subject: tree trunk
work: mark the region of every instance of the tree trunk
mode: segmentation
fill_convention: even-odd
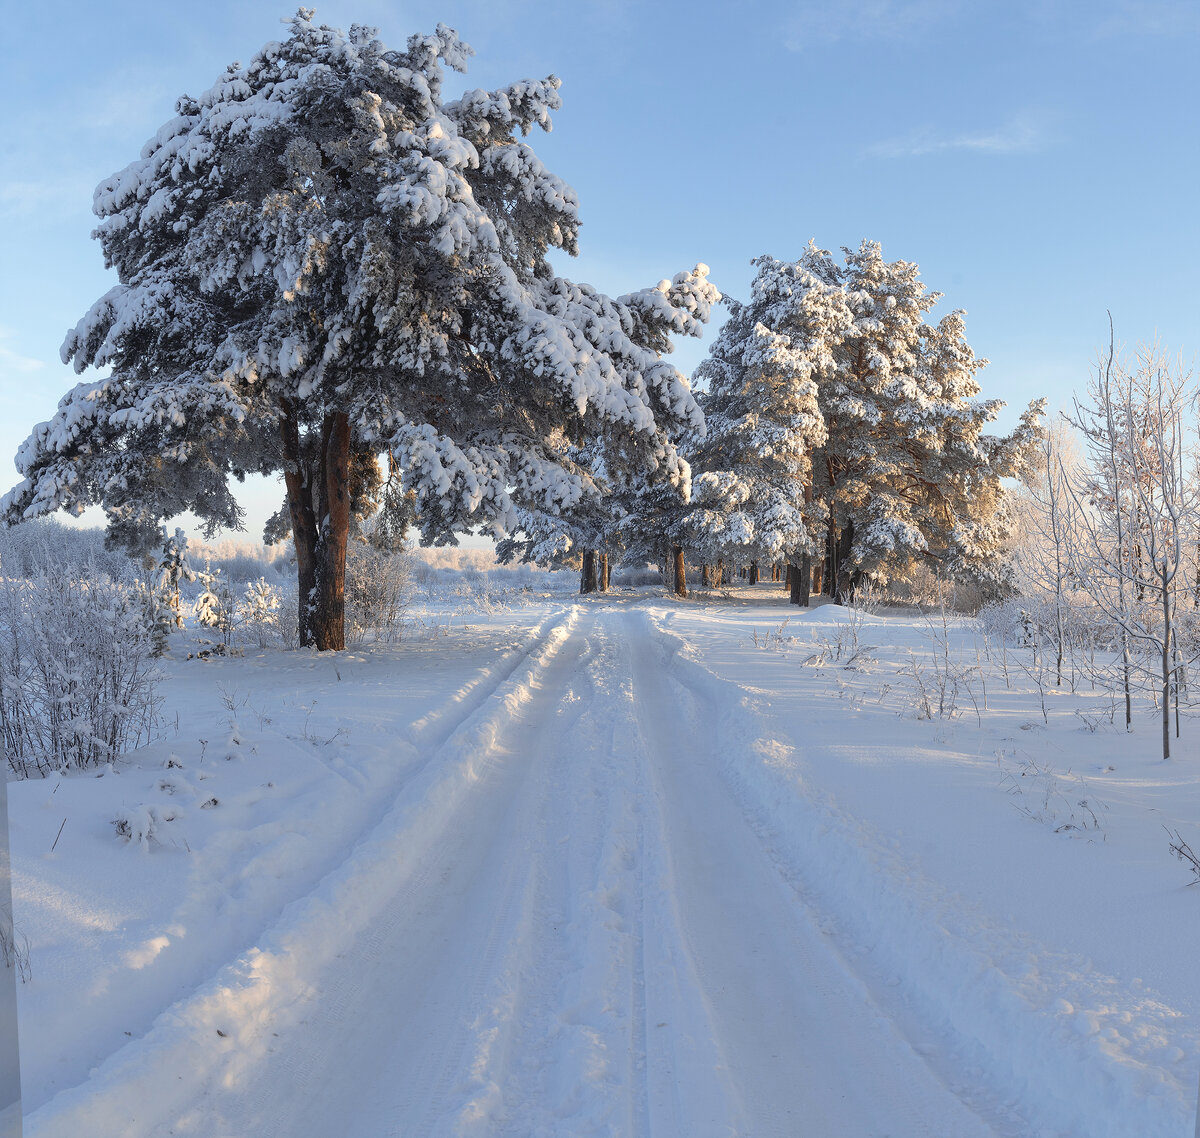
[[[716,568],[716,579],[715,583],[718,588],[725,584],[725,567],[723,559],[719,559]]]
[[[826,546],[823,575],[823,593],[833,599],[836,595],[837,551],[838,530],[836,523],[831,515],[829,519],[826,537]]]
[[[751,561],[749,568],[749,576],[748,583],[753,586],[758,584],[759,580],[759,567],[757,561]]]
[[[708,563],[704,563],[701,568],[701,582],[703,587],[710,588],[712,583],[710,567]]]
[[[597,577],[597,555],[595,550],[586,550],[583,554],[583,561],[581,575],[580,594],[586,594],[597,591],[598,584]]]
[[[834,576],[835,584],[835,598],[838,604],[847,605],[852,602],[855,590],[862,573],[851,566],[850,560],[854,534],[854,526],[852,521],[848,521],[837,537],[834,554],[835,558]]]
[[[598,581],[599,591],[603,592],[607,592],[609,587],[609,561],[607,553],[598,553],[598,560],[599,564],[598,571]]]
[[[322,431],[320,495],[321,513],[316,547],[313,616],[313,636],[318,650],[345,650],[345,574],[350,515],[350,495],[349,476],[351,431],[347,412],[336,412],[326,416]]]
[[[1170,759],[1170,692],[1171,664],[1170,655],[1171,651],[1172,631],[1170,596],[1170,581],[1165,562],[1162,569],[1161,601],[1163,624],[1162,647],[1162,690],[1163,694],[1162,713],[1162,734],[1163,760]]]
[[[808,607],[810,602],[810,586],[812,570],[810,555],[804,555],[799,565],[789,564],[788,570],[789,586],[789,603],[803,607]]]
[[[675,545],[673,549],[674,565],[674,591],[677,596],[687,598],[687,593],[685,571],[685,561],[684,552],[681,546]]]
[[[315,600],[317,528],[313,505],[313,489],[310,483],[310,471],[301,457],[298,422],[292,402],[285,398],[281,403],[280,428],[283,454],[285,458],[284,476],[296,558],[298,583],[298,641],[303,648],[314,642],[313,613]]]

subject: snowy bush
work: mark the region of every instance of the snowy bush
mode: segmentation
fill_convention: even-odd
[[[144,624],[149,635],[153,656],[164,656],[168,650],[170,633],[179,623],[177,595],[173,596],[164,582],[159,582],[140,580],[133,585]]]
[[[174,808],[140,804],[131,808],[121,808],[112,822],[118,837],[131,844],[137,844],[145,852],[149,852],[151,841],[162,843],[162,826],[178,818],[178,812]]]
[[[30,943],[27,936],[17,930],[14,925],[10,906],[4,904],[0,909],[0,965],[7,969],[13,969],[23,983],[28,983],[32,978],[30,951]]]
[[[624,567],[613,570],[611,577],[611,585],[623,587],[658,586],[665,584],[663,575],[658,568],[644,567]]]
[[[279,587],[271,584],[262,576],[247,585],[241,601],[238,606],[237,615],[239,625],[254,641],[257,647],[264,650],[278,639],[280,624],[280,613],[283,597]]]
[[[227,540],[213,543],[202,543],[197,547],[196,554],[205,558],[210,566],[220,571],[222,578],[234,586],[244,585],[263,577],[275,583],[282,577],[290,577],[294,569],[289,555],[292,548],[290,542],[268,546],[246,541]]]
[[[412,589],[411,561],[406,554],[384,552],[368,544],[355,542],[348,549],[345,593],[347,642],[351,644],[360,644],[372,633],[377,640],[391,641],[399,638],[402,618]]]
[[[223,648],[230,645],[235,624],[235,606],[229,587],[220,577],[221,569],[213,570],[210,565],[206,565],[206,570],[196,573],[201,585],[201,591],[195,603],[194,618],[197,625],[210,631],[217,636],[219,645]]]
[[[28,580],[0,577],[0,731],[11,768],[20,776],[99,766],[149,739],[157,723],[156,670],[152,660],[156,636],[146,622],[143,604],[134,588],[101,577],[88,579],[63,569],[50,569]]]
[[[80,528],[62,523],[52,518],[42,518],[24,522],[5,531],[0,536],[0,557],[6,574],[17,577],[34,577],[51,565],[89,576],[101,575],[117,580],[128,580],[138,568],[125,551],[106,548],[104,530],[97,528]]]

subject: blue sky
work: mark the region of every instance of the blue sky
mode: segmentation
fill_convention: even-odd
[[[879,239],[887,258],[916,261],[928,286],[944,293],[943,307],[966,308],[969,342],[992,363],[980,376],[985,396],[1008,400],[1002,428],[1036,395],[1063,405],[1084,382],[1113,312],[1118,338],[1130,344],[1156,337],[1190,361],[1200,347],[1199,117],[1193,72],[1200,42],[1200,0],[1006,0],[817,0],[679,4],[596,0],[565,4],[340,0],[315,6],[322,22],[375,24],[388,44],[448,22],[477,50],[465,83],[489,88],[526,76],[560,75],[564,102],[551,135],[530,139],[549,166],[579,191],[582,255],[559,271],[619,294],[705,260],[722,291],[744,298],[757,253],[793,259],[811,237],[826,249]],[[183,92],[198,94],[234,59],[246,60],[267,40],[280,38],[290,6],[256,0],[161,3],[20,4],[9,15],[0,60],[4,115],[0,123],[0,241],[6,270],[0,280],[0,463],[2,490],[17,480],[11,457],[34,423],[47,417],[77,377],[57,360],[63,334],[114,281],[90,235],[93,186],[132,160]],[[273,487],[249,495],[251,539],[278,501]],[[704,356],[705,342],[680,344],[674,360],[688,374]]]

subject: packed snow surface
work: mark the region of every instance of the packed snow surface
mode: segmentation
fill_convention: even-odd
[[[1170,765],[1156,760],[1153,718],[1131,736],[1110,726],[1100,697],[1054,690],[1046,719],[1017,659],[983,658],[977,627],[904,613],[788,608],[778,586],[763,585],[716,600],[677,602],[647,590],[579,599],[548,594],[519,605],[426,619],[404,642],[333,655],[277,653],[167,662],[165,737],[97,777],[85,775],[10,785],[16,923],[32,943],[32,978],[20,991],[25,1132],[35,1138],[497,1136],[1024,1138],[1177,1138],[1192,1131],[1200,1035],[1200,983],[1193,952],[1199,902],[1161,827],[1190,831],[1200,808],[1194,742]],[[942,629],[963,671],[954,706],[925,719]]]

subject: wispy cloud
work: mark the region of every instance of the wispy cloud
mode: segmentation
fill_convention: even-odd
[[[1195,0],[1114,0],[1100,6],[1097,14],[1100,18],[1098,34],[1104,36],[1150,35],[1157,36],[1193,36],[1200,33],[1200,7]]]
[[[1003,4],[983,4],[966,0],[797,0],[782,26],[784,41],[789,50],[798,51],[843,40],[913,40],[954,24],[960,27],[978,26],[982,17],[1001,13],[1038,36],[1107,39],[1117,37],[1194,37],[1200,35],[1200,4],[1195,0],[1093,0],[1082,6],[1075,0],[1004,0]]]
[[[964,0],[801,0],[785,23],[785,43],[790,50],[801,51],[815,43],[827,43],[845,39],[901,39],[924,32],[953,18],[965,8]]]
[[[923,156],[954,151],[961,151],[997,155],[1007,155],[1029,153],[1043,149],[1051,142],[1051,135],[1045,123],[1029,115],[1020,115],[993,129],[952,134],[942,133],[930,128],[924,128],[899,137],[874,143],[865,148],[863,156],[888,159]]]
[[[36,214],[46,217],[59,217],[77,213],[90,215],[94,181],[76,172],[55,178],[7,182],[0,186],[0,217],[28,217]]]
[[[35,358],[22,355],[8,346],[8,342],[12,339],[13,334],[10,329],[0,326],[0,372],[14,372],[24,374],[28,374],[42,369],[45,365],[44,361]]]

